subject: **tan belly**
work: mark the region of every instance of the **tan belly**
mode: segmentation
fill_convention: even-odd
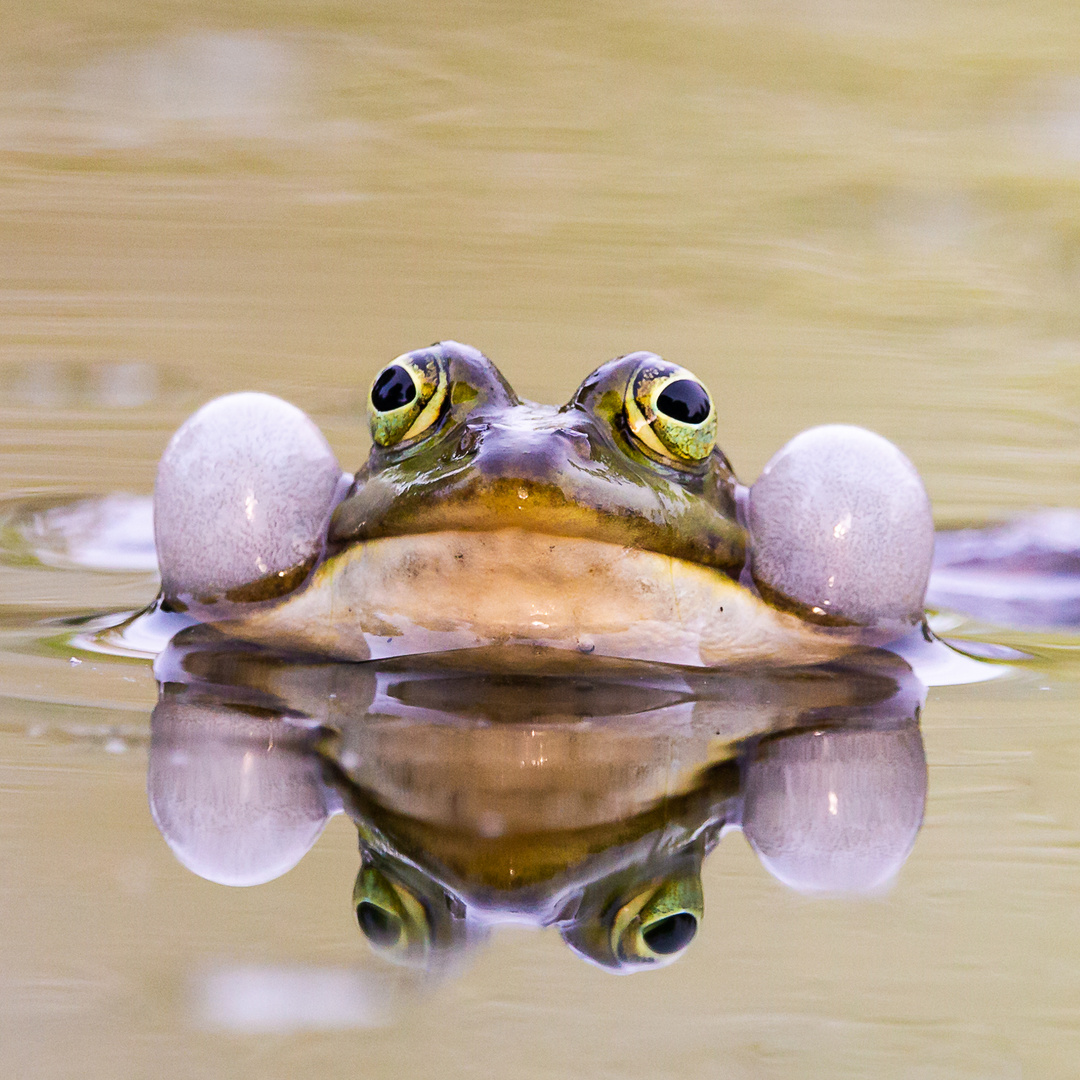
[[[705,667],[753,664],[811,664],[834,659],[864,641],[861,630],[816,627],[776,610],[717,571],[668,556],[607,543],[506,529],[492,532],[447,531],[373,540],[358,544],[318,568],[304,588],[279,603],[220,626],[225,632],[256,641],[355,660],[501,645],[536,646],[604,656]]]

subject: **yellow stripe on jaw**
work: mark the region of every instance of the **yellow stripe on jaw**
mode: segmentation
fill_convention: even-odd
[[[860,628],[818,627],[772,607],[719,571],[674,557],[600,541],[547,535],[508,528],[485,532],[451,530],[376,539],[354,544],[318,568],[305,586],[281,602],[219,624],[225,632],[241,638],[358,660],[492,646],[527,645],[590,655],[707,667],[820,663],[837,658],[867,638]]]

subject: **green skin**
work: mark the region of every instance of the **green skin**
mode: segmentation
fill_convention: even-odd
[[[309,576],[310,565],[266,580],[241,599],[265,602],[210,615],[225,631],[252,640],[351,661],[464,649],[520,647],[694,666],[815,664],[835,659],[856,645],[870,643],[865,627],[811,625],[812,619],[738,584],[747,560],[748,535],[737,518],[737,478],[715,442],[716,410],[701,390],[708,413],[699,423],[681,422],[655,407],[672,382],[700,385],[690,373],[649,353],[632,353],[597,368],[562,408],[521,401],[489,359],[470,347],[446,342],[399,358],[375,380],[396,378],[400,396],[370,402],[373,450],[329,522],[325,555]]]
[[[567,405],[560,408],[520,401],[493,364],[475,350],[448,344],[409,355],[421,361],[437,353],[449,386],[442,420],[415,438],[384,448],[377,443],[344,502],[336,510],[328,533],[332,549],[358,541],[451,529],[482,532],[512,527],[550,535],[591,539],[669,555],[738,575],[745,558],[746,533],[736,520],[734,474],[719,448],[701,462],[660,460],[630,433],[624,421],[624,399],[629,382],[647,354],[635,354],[612,361],[589,376]],[[375,413],[372,426],[377,440],[381,418]]]

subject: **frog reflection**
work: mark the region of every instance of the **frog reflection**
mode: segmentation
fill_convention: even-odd
[[[564,941],[579,955],[611,970],[628,971],[665,965],[678,958],[694,939],[704,914],[704,900],[701,878],[704,844],[699,843],[666,858],[632,867],[629,873],[602,879],[585,890],[571,918],[559,926]]]
[[[659,967],[681,956],[695,938],[703,918],[702,863],[728,830],[743,828],[770,873],[798,890],[840,893],[878,889],[900,869],[921,823],[927,778],[917,720],[924,690],[901,660],[872,653],[845,667],[738,676],[593,662],[586,678],[560,670],[528,676],[469,666],[467,657],[381,665],[287,664],[265,655],[194,645],[189,637],[158,660],[163,695],[154,715],[149,787],[156,822],[185,865],[213,880],[244,884],[284,872],[315,839],[328,816],[343,809],[357,825],[361,857],[352,902],[359,931],[383,957],[427,970],[444,969],[504,921],[556,927],[572,950],[593,963],[619,973]],[[175,806],[208,808],[178,815]]]
[[[628,866],[583,888],[554,922],[569,946],[579,955],[612,970],[626,971],[668,963],[680,956],[694,937],[703,916],[704,902],[700,876],[704,846],[694,848]],[[354,886],[353,899],[358,925],[374,949],[393,962],[431,967],[486,937],[489,924],[434,878],[401,859],[362,846],[362,865]],[[493,922],[498,921],[498,913],[489,909],[485,914]]]
[[[166,686],[153,713],[148,773],[148,796],[153,819],[178,860],[195,874],[217,883],[236,886],[264,884],[293,868],[314,844],[330,816],[341,809],[335,790],[325,784],[319,759],[314,752],[314,733],[273,712],[236,703],[200,701],[191,693],[178,694]]]

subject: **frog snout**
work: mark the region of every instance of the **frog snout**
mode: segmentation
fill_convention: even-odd
[[[572,433],[491,428],[484,435],[475,457],[475,467],[486,480],[520,480],[527,483],[558,486],[561,479],[575,466],[579,469],[589,460],[588,438]]]

